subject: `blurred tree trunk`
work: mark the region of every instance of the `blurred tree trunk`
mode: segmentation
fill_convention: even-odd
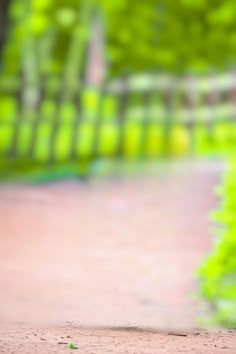
[[[10,0],[0,0],[0,56],[2,51],[2,50],[5,39],[7,23],[7,14],[10,2]]]
[[[106,69],[105,46],[105,37],[103,25],[102,20],[99,16],[94,15],[90,24],[91,27],[90,32],[90,38],[88,46],[87,60],[86,75],[86,83],[90,85],[99,87],[103,82],[105,78],[106,74]]]

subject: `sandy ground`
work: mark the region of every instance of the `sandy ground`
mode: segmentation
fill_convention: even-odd
[[[199,330],[184,332],[160,332],[140,330],[120,329],[87,329],[75,327],[71,325],[60,327],[37,327],[24,325],[6,326],[0,328],[0,346],[1,354],[58,354],[62,353],[103,354],[140,354],[189,353],[196,354],[200,353],[219,354],[236,354],[236,346],[235,333],[231,330],[227,331],[207,331]],[[68,344],[75,344],[78,349],[69,349]]]
[[[94,180],[84,184],[74,181],[34,186],[0,186],[0,281],[1,285],[0,300],[0,353],[32,354],[70,352],[65,343],[68,336],[79,345],[79,351],[85,353],[168,353],[180,352],[235,353],[235,332],[220,332],[188,332],[199,326],[198,319],[204,311],[204,305],[193,294],[197,288],[197,280],[194,273],[202,258],[211,249],[212,241],[208,211],[218,204],[212,189],[219,181],[222,165],[218,163],[202,163],[172,165],[144,176],[120,179]],[[147,331],[83,329],[81,327],[133,327],[188,331],[187,337]]]

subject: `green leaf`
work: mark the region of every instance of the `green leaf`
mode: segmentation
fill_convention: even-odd
[[[68,344],[68,348],[73,349],[78,349],[78,346],[74,345],[76,344],[70,343]]]

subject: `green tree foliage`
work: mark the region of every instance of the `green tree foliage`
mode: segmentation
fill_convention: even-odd
[[[227,0],[223,2],[219,0],[180,0],[174,1],[170,0],[128,1],[119,0],[115,8],[110,3],[110,10],[107,9],[109,44],[113,59],[113,70],[118,71],[125,67],[140,70],[156,67],[166,70],[181,72],[190,70],[199,71],[204,71],[210,67],[224,67],[235,63],[236,37],[236,3],[232,0]]]
[[[13,39],[8,48],[6,62],[13,61],[11,69],[16,66],[17,61],[12,59],[18,57],[21,43],[26,33],[25,29],[27,25],[27,32],[40,39],[46,33],[52,36],[52,30],[58,34],[58,39],[55,49],[55,60],[53,64],[53,69],[58,69],[63,61],[69,41],[68,40],[77,20],[81,15],[81,3],[88,3],[102,11],[107,30],[107,51],[110,61],[110,74],[117,74],[128,71],[143,71],[155,68],[177,72],[190,71],[204,71],[210,68],[224,68],[235,63],[236,41],[236,2],[232,0],[200,0],[196,1],[188,0],[135,0],[118,0],[114,1],[106,0],[44,0],[40,1],[34,0],[12,0],[10,16],[18,24],[12,31]],[[28,14],[24,11],[28,6]]]
[[[226,174],[222,188],[219,189],[220,194],[223,198],[221,207],[214,215],[215,220],[221,223],[220,233],[216,240],[214,250],[204,263],[201,269],[202,283],[202,295],[208,300],[212,307],[216,321],[222,324],[232,326],[236,325],[236,249],[236,161],[235,159],[231,162],[229,170]]]

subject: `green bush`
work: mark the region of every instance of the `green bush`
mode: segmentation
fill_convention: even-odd
[[[213,215],[214,219],[221,225],[218,231],[218,235],[215,241],[214,250],[205,261],[200,271],[202,279],[201,288],[203,296],[207,299],[213,310],[213,320],[223,325],[230,326],[236,326],[236,158],[229,164],[229,169],[226,174],[223,182],[223,186],[217,190],[223,199],[221,206]]]

